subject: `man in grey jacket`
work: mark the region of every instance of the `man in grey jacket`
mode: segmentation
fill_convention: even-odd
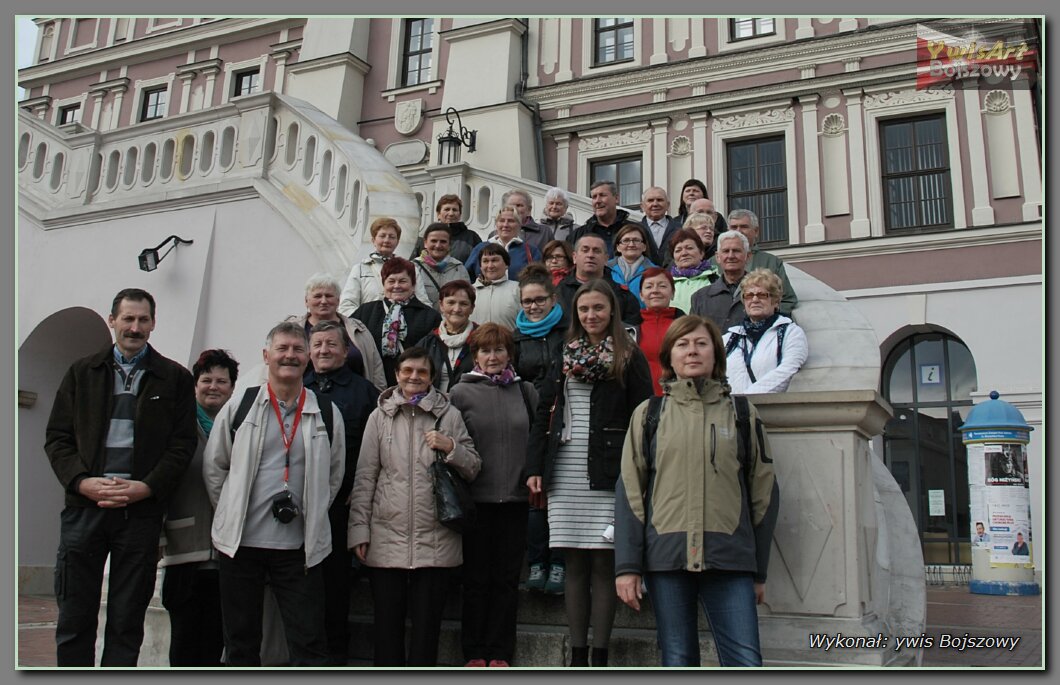
[[[260,666],[264,585],[267,577],[280,609],[292,666],[324,666],[328,659],[324,620],[324,587],[321,563],[333,547],[327,511],[340,487],[344,473],[345,437],[341,412],[329,401],[318,401],[318,395],[303,387],[303,374],[309,359],[304,327],[295,322],[284,322],[271,329],[262,355],[268,370],[268,383],[228,402],[218,415],[204,454],[203,477],[215,513],[211,532],[213,543],[220,553],[220,586],[227,666]],[[324,420],[323,411],[331,411],[331,421]]]

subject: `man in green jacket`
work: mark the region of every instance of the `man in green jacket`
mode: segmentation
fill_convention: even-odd
[[[758,248],[759,228],[759,219],[752,211],[744,209],[736,209],[729,212],[728,225],[730,230],[737,230],[744,234],[751,246],[751,254],[746,266],[746,273],[758,268],[766,268],[776,274],[782,281],[782,297],[779,309],[780,314],[790,317],[793,309],[797,306],[798,300],[787,276],[783,261],[774,255]]]

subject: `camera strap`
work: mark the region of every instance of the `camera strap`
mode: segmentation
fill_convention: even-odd
[[[283,420],[278,401],[271,387],[271,383],[267,387],[271,405],[277,418],[278,424],[285,449],[284,486],[286,491],[289,476],[290,454],[290,449],[297,431],[301,418],[306,396],[306,390],[304,385],[301,390],[294,419],[292,423],[292,429],[289,437],[284,427]]]

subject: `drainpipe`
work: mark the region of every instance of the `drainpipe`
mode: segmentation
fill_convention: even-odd
[[[520,79],[515,88],[515,99],[532,110],[532,119],[535,135],[535,156],[537,164],[538,182],[545,183],[545,164],[543,148],[542,122],[538,103],[529,100],[524,96],[529,74],[528,53],[529,29],[522,34],[521,41],[521,72]],[[528,28],[528,18],[520,18]]]

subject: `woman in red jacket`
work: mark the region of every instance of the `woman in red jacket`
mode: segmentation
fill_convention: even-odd
[[[641,282],[641,298],[646,306],[641,311],[642,322],[639,327],[637,338],[638,344],[648,361],[651,372],[654,394],[661,395],[660,378],[663,370],[660,361],[660,353],[664,335],[676,319],[685,315],[684,311],[669,305],[674,292],[674,278],[665,268],[653,267],[644,271]]]

